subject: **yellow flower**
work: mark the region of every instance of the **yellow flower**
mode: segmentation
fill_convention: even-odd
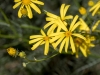
[[[95,37],[94,36],[86,35],[85,38],[86,36],[86,40],[84,40],[80,38],[76,38],[74,39],[76,50],[76,56],[78,59],[78,52],[80,49],[82,53],[86,58],[89,53],[90,55],[90,49],[89,51],[90,48],[96,46],[91,42],[94,41],[95,41]]]
[[[86,9],[84,7],[80,7],[79,10],[79,11],[81,15],[85,15],[86,13]]]
[[[61,43],[60,48],[59,48],[59,51],[61,54],[62,50],[65,44],[65,52],[67,52],[69,44],[70,43],[72,50],[72,51],[74,53],[76,52],[75,45],[73,39],[74,37],[78,37],[81,38],[81,39],[86,40],[86,38],[83,36],[81,34],[72,32],[80,25],[80,21],[76,22],[78,18],[78,16],[76,15],[70,25],[69,30],[67,28],[62,28],[64,30],[64,32],[62,32],[63,33],[57,36],[56,36],[50,40],[50,42],[54,41],[55,39],[56,38],[57,39],[56,42],[55,41],[54,48],[56,48]],[[61,32],[58,32],[61,33]],[[62,24],[64,24],[62,23]],[[73,37],[73,36],[75,36]],[[57,38],[58,38],[58,39]]]
[[[95,3],[91,0],[89,0],[88,3],[89,6],[93,6],[94,4]]]
[[[8,54],[12,56],[16,56],[18,52],[17,50],[11,47],[7,49]]]
[[[49,33],[55,29],[56,27],[57,29],[57,33],[58,32],[60,31],[62,26],[60,25],[61,21],[66,25],[67,25],[66,21],[64,20],[71,19],[74,17],[71,15],[66,16],[67,11],[70,5],[68,5],[62,4],[60,10],[60,16],[58,16],[49,12],[46,11],[46,15],[49,17],[46,17],[46,21],[50,21],[44,26],[44,30],[45,29],[50,26],[51,26],[48,31],[48,33]],[[55,21],[58,21],[60,26],[58,26],[58,23],[57,25]],[[59,28],[57,28],[57,27],[58,27]]]
[[[50,39],[51,40],[53,36],[60,35],[60,33],[56,34],[57,33],[53,34],[48,34],[46,35],[42,29],[41,32],[42,35],[34,35],[30,36],[31,41],[30,39],[29,44],[35,43],[31,49],[34,50],[40,45],[46,44],[45,45],[44,55],[47,55],[49,50],[49,43],[51,43],[53,46],[53,42],[50,42]],[[55,38],[54,42],[56,40]]]
[[[34,4],[44,5],[44,3],[40,1],[36,0],[14,0],[15,4],[16,3],[13,7],[13,9],[14,9],[20,5],[22,6],[20,7],[18,13],[18,17],[21,18],[23,14],[24,15],[25,14],[26,16],[27,14],[29,18],[32,18],[33,17],[32,12],[30,7],[32,7],[37,13],[41,14],[41,13],[40,9]]]
[[[89,12],[93,11],[92,16],[94,16],[99,9],[100,7],[100,1],[98,1],[97,4],[94,5],[89,11]]]

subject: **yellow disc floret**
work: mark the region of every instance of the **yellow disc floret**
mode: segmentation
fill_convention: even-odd
[[[17,52],[17,50],[11,47],[7,49],[8,54],[12,56],[15,56]]]
[[[49,37],[47,36],[45,37],[44,38],[45,41],[49,40]]]
[[[27,15],[28,11],[27,13],[27,9],[23,8],[21,10],[21,14],[23,15]]]
[[[25,5],[29,5],[31,1],[32,0],[22,0],[22,3]]]
[[[66,31],[65,33],[66,37],[70,37],[72,33],[70,31]]]

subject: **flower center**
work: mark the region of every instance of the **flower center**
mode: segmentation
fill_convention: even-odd
[[[9,55],[14,56],[16,53],[16,49],[12,48],[8,48],[7,51]]]
[[[77,47],[81,45],[83,42],[83,40],[79,38],[76,38],[75,41],[75,43]]]
[[[70,37],[72,33],[70,31],[66,31],[65,33],[66,37]]]
[[[28,12],[27,11],[24,7],[21,11],[22,15],[27,15]]]
[[[47,36],[45,37],[44,38],[45,41],[49,40],[49,37]]]
[[[32,0],[22,0],[22,3],[25,5],[29,5],[31,1]]]

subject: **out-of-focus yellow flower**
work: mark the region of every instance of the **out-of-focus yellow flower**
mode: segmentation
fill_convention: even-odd
[[[7,51],[9,55],[13,56],[17,57],[16,56],[18,52],[15,48],[14,48],[11,47],[7,49]]]
[[[65,20],[72,19],[73,17],[72,15],[68,15],[67,17],[66,14],[70,5],[65,5],[65,4],[62,4],[60,9],[60,16],[57,16],[58,15],[52,14],[52,13],[46,11],[46,15],[48,16],[46,17],[46,21],[50,21],[44,27],[45,30],[47,27],[51,26],[48,31],[48,33],[52,31],[57,28],[57,32],[59,32],[61,30],[62,26],[61,26],[61,20],[64,24],[67,25],[66,21]],[[59,22],[59,25],[55,21]],[[58,28],[57,27],[58,27]]]
[[[26,56],[26,54],[23,50],[21,53],[20,51],[18,55],[22,58],[25,58]]]
[[[75,45],[73,39],[75,37],[79,37],[80,38],[84,40],[86,40],[86,38],[85,37],[78,33],[74,33],[73,31],[80,25],[80,21],[76,22],[78,18],[78,16],[76,15],[70,25],[69,30],[67,28],[63,28],[64,32],[62,32],[63,33],[59,35],[54,37],[54,38],[51,39],[51,42],[55,40],[55,38],[58,38],[54,44],[54,48],[55,48],[60,44],[61,44],[59,50],[60,54],[61,53],[63,48],[64,48],[64,44],[65,46],[65,52],[69,51],[68,50],[69,43],[70,43],[72,51],[74,54],[76,52]],[[61,32],[57,32],[60,33],[61,33]],[[62,22],[62,24],[63,24],[63,23]],[[74,36],[74,37],[73,37],[73,36]]]
[[[81,23],[79,27],[79,30],[83,31],[90,32],[90,28],[88,26],[81,17],[80,19],[79,19]]]
[[[86,9],[84,7],[80,7],[79,10],[79,11],[81,15],[85,15],[86,13]]]
[[[91,0],[88,1],[88,6],[93,6],[95,3]]]
[[[99,1],[91,8],[90,8],[89,12],[93,11],[92,14],[92,16],[94,16],[100,8],[100,1]]]
[[[34,4],[44,5],[44,3],[40,1],[36,0],[14,0],[15,4],[16,3],[13,7],[13,9],[14,9],[20,5],[21,5],[21,6],[18,12],[18,17],[20,18],[24,15],[28,15],[29,18],[32,18],[33,17],[32,12],[30,7],[32,7],[37,13],[41,14],[41,10]]]
[[[94,41],[95,41],[95,37],[93,36],[86,35],[86,40],[84,42],[84,40],[80,38],[76,38],[74,39],[76,50],[76,56],[78,59],[78,52],[80,49],[82,53],[86,58],[89,53],[90,55],[90,49],[89,51],[90,48],[96,46],[91,42]]]
[[[34,35],[30,36],[31,41],[30,39],[29,44],[35,43],[31,49],[34,50],[40,45],[46,44],[45,45],[44,55],[47,55],[49,50],[49,44],[51,43],[53,47],[53,42],[50,42],[50,40],[51,40],[53,36],[60,35],[62,33],[59,33],[55,34],[57,33],[53,34],[48,34],[46,35],[42,29],[41,32],[42,35]],[[57,38],[54,39],[54,40],[55,41]]]

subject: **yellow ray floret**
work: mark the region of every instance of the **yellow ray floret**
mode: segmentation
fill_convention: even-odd
[[[16,7],[20,6],[18,13],[18,17],[20,18],[24,15],[26,15],[30,18],[32,18],[33,17],[31,9],[32,7],[37,13],[41,14],[41,10],[34,4],[44,5],[44,3],[40,1],[36,0],[14,0],[15,4],[16,3],[13,7],[13,9],[18,8]],[[26,10],[24,10],[25,12],[25,13],[21,12],[23,11],[24,8]],[[26,12],[27,12],[28,13],[26,13]]]

